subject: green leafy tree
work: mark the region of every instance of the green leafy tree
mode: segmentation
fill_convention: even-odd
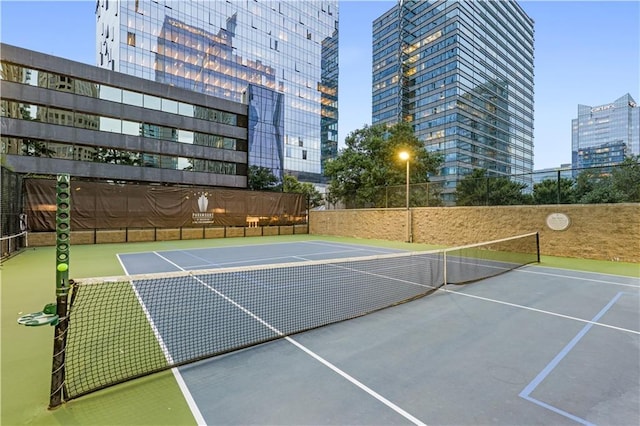
[[[603,169],[591,169],[585,170],[577,176],[574,194],[574,202],[584,204],[609,203],[632,202],[640,202],[640,156],[629,156],[620,164],[612,168],[610,173]]]
[[[614,185],[613,179],[608,175],[597,180],[593,186],[592,190],[586,193],[579,199],[579,203],[584,204],[611,203],[625,202],[625,193]]]
[[[613,169],[611,176],[612,182],[614,189],[624,194],[622,201],[625,202],[640,202],[640,155],[626,157],[623,163]]]
[[[248,189],[257,191],[259,190],[268,191],[280,191],[282,188],[280,181],[269,168],[253,165],[248,168]]]
[[[283,192],[290,193],[299,193],[304,194],[309,203],[309,208],[314,208],[324,204],[323,196],[312,183],[303,183],[299,182],[296,177],[289,175],[285,175],[283,181]]]
[[[587,198],[587,194],[591,193],[599,182],[600,178],[593,170],[585,170],[577,175],[575,183],[574,192],[574,198],[573,196],[574,203],[581,203],[583,198]]]
[[[529,200],[522,192],[526,187],[526,184],[512,181],[507,177],[502,176],[498,177],[493,177],[487,176],[487,169],[474,169],[473,172],[458,182],[456,194],[457,200],[457,205],[477,206],[484,205],[512,205],[527,204]]]
[[[576,179],[574,198],[574,203],[585,204],[610,203],[623,202],[625,197],[624,192],[616,187],[610,174],[603,173],[598,169],[585,170],[578,175]]]
[[[567,203],[571,203],[574,198],[573,189],[574,181],[571,179],[561,177],[559,182],[560,197],[558,201],[558,179],[547,179],[540,182],[541,183],[534,184],[533,193],[533,202],[536,204],[548,204]]]
[[[400,123],[390,127],[383,125],[368,126],[351,132],[345,140],[346,147],[340,152],[337,158],[327,162],[324,175],[329,178],[328,199],[331,203],[342,202],[348,207],[385,206],[385,187],[406,184],[406,162],[399,159],[399,153],[404,150],[410,154],[410,183],[428,182],[428,173],[435,174],[441,162],[440,156],[428,153],[422,142],[417,139],[410,124]]]

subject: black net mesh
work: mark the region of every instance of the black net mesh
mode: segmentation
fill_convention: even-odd
[[[126,277],[79,280],[73,281],[66,354],[66,393],[68,398],[74,398],[111,385],[176,366],[232,351],[310,329],[356,317],[429,294],[444,284],[444,251],[397,254],[329,261],[315,261],[281,265],[271,265]],[[527,245],[526,253],[503,263],[511,269],[537,260],[536,234],[531,234],[518,246],[519,250]],[[511,256],[508,251],[492,249],[491,265],[500,256]],[[473,267],[474,280],[480,279],[487,269]],[[473,260],[482,263],[480,255]]]
[[[23,191],[22,176],[9,170],[4,167],[0,167],[0,258],[8,257],[26,246],[26,217],[22,215],[23,211]]]

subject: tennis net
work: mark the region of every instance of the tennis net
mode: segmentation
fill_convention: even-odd
[[[487,243],[439,251],[400,253],[356,258],[169,273],[160,274],[72,280],[65,359],[66,379],[60,385],[67,400],[119,383],[170,368],[366,314],[429,294],[447,283],[460,284],[499,274],[539,260],[538,238],[536,233]]]
[[[27,232],[25,231],[18,234],[0,237],[0,261],[5,259],[14,255],[26,247],[27,247]]]

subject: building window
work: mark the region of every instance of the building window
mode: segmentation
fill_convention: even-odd
[[[135,47],[136,45],[136,37],[135,33],[129,32],[127,34],[127,45]]]
[[[302,159],[305,160],[307,159],[307,150],[302,150]]]

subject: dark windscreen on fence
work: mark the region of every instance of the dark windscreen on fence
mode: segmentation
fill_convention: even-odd
[[[113,184],[102,182],[72,181],[71,196],[72,216],[72,229],[153,228],[216,226],[245,226],[249,221],[258,225],[288,225],[306,222],[306,200],[303,194],[249,191],[199,187],[177,187],[139,184]],[[55,181],[47,179],[26,179],[25,183],[27,211],[30,231],[53,231],[55,227]]]

